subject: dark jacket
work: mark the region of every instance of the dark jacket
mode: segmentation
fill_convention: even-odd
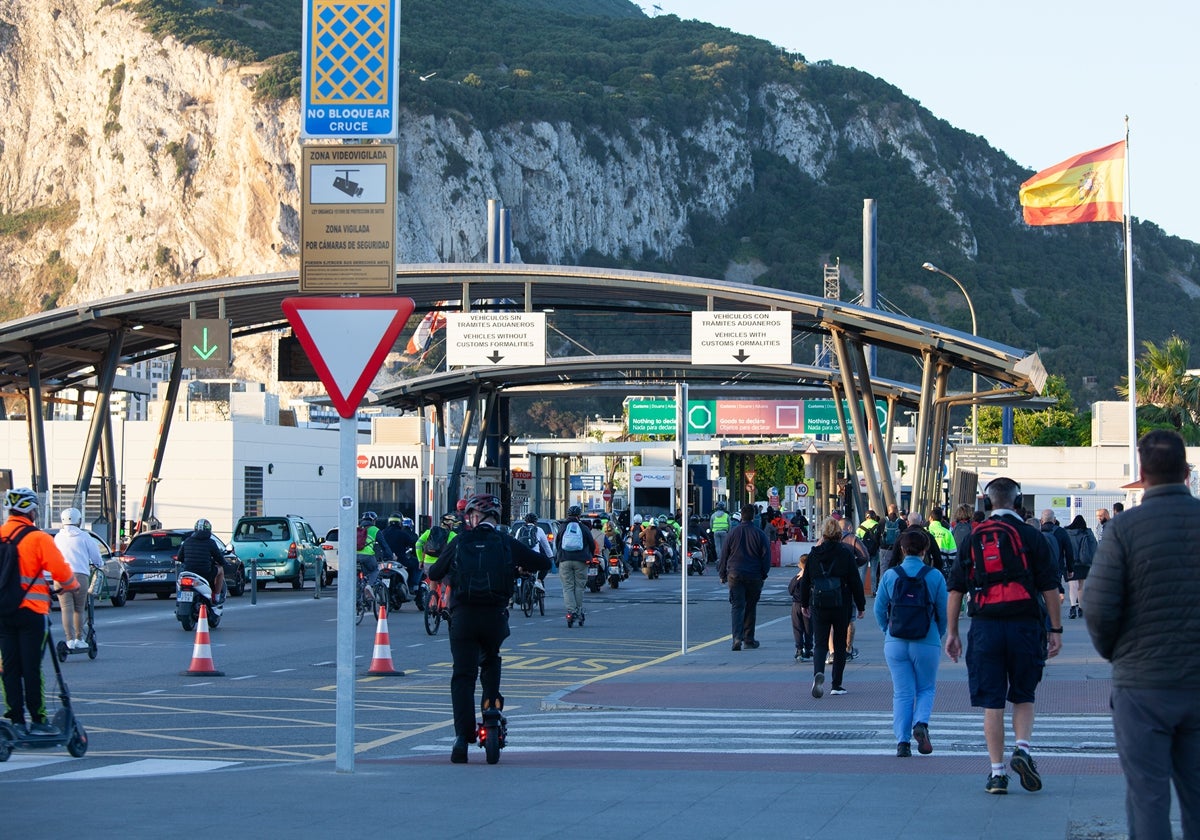
[[[1094,646],[1101,656],[1112,662],[1112,684],[1121,687],[1200,690],[1200,569],[1200,503],[1182,483],[1148,487],[1140,504],[1109,520],[1087,579],[1085,621]]]
[[[828,572],[828,576],[842,579],[842,604],[846,605],[852,602],[858,612],[864,612],[866,604],[863,582],[858,573],[856,560],[853,550],[842,542],[823,542],[811,548],[800,583],[801,603],[806,606],[811,605],[812,581],[814,577],[823,576]]]
[[[1055,523],[1041,523],[1041,529],[1044,534],[1048,534],[1058,549],[1052,556],[1057,566],[1060,579],[1073,572],[1074,562],[1074,550],[1070,539],[1064,529]]]
[[[212,585],[218,570],[222,569],[223,555],[209,531],[193,531],[180,545],[177,556],[181,564],[181,570],[202,576]]]
[[[1074,555],[1074,571],[1081,575],[1086,574],[1079,567],[1089,567],[1093,561],[1098,548],[1097,541],[1091,530],[1085,526],[1081,528],[1073,529],[1069,527],[1064,530],[1071,542]]]
[[[1033,587],[1037,593],[1057,591],[1059,584],[1057,565],[1050,554],[1049,542],[1040,530],[1026,523],[1011,512],[994,512],[990,518],[1000,517],[1016,529],[1028,554]],[[957,560],[952,565],[948,579],[948,591],[966,593],[970,591],[970,578],[969,573],[972,563],[970,548],[972,541],[968,541],[958,548]],[[1043,620],[1043,608],[1037,598],[1030,602],[1026,614],[1014,616],[1013,620]]]
[[[768,579],[770,566],[770,547],[767,536],[762,529],[752,522],[743,522],[731,530],[723,545],[721,555],[718,560],[718,576],[724,582],[730,577],[739,577]]]
[[[387,527],[380,531],[376,539],[377,544],[381,542],[393,553],[398,560],[404,561],[408,550],[413,549],[415,554],[416,537],[411,531],[396,523],[389,523]]]
[[[518,568],[528,572],[548,571],[551,566],[550,560],[509,535],[500,534],[501,539],[507,542],[509,554],[514,569]],[[429,580],[440,581],[449,576],[453,568],[458,549],[467,543],[472,530],[464,530],[463,534],[450,541],[434,563],[428,570]],[[451,610],[460,607],[472,607],[458,601],[456,588],[451,587],[449,606]],[[483,521],[474,530],[486,529],[494,531],[494,527],[489,521]],[[497,563],[505,562],[504,556],[499,554],[495,559]]]

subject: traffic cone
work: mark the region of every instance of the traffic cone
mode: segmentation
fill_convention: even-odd
[[[216,670],[211,651],[207,611],[206,606],[202,604],[200,609],[192,658],[189,668],[180,675],[193,676],[225,676],[224,672]]]
[[[378,620],[371,665],[366,673],[373,676],[404,676],[404,672],[394,669],[390,646],[389,632],[386,620],[386,606],[380,603]]]

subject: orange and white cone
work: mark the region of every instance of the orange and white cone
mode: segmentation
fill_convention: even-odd
[[[386,606],[380,604],[377,626],[371,664],[366,674],[376,676],[404,676],[404,672],[395,669],[391,654],[389,633],[386,618]]]
[[[202,604],[200,609],[192,658],[189,669],[180,674],[190,676],[224,676],[224,672],[216,670],[211,651],[208,617],[206,606]]]

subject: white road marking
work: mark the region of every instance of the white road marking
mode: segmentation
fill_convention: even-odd
[[[42,777],[41,780],[117,778],[147,776],[170,775],[203,772],[234,766],[242,762],[202,760],[145,759],[125,764],[117,764]]]

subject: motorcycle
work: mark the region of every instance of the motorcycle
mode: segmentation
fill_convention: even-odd
[[[706,567],[707,541],[702,537],[689,534],[688,539],[688,555],[687,574],[690,576],[694,574],[703,575]]]
[[[428,596],[428,584],[422,572],[415,588],[409,586],[409,572],[407,567],[397,559],[379,561],[379,582],[387,598],[380,599],[380,603],[385,603],[389,612],[398,611],[405,602],[414,601],[419,611],[423,611]]]
[[[643,547],[641,559],[641,569],[646,578],[651,580],[658,578],[660,573],[658,553],[656,549],[648,547]]]
[[[627,577],[627,571],[623,563],[621,554],[618,548],[610,549],[607,564],[607,577],[608,583],[611,589],[615,589],[619,588],[620,581]]]
[[[602,572],[600,555],[596,554],[586,560],[586,588],[593,593],[598,593],[601,589],[604,582],[605,576]]]
[[[192,572],[182,571],[177,578],[175,615],[183,630],[189,632],[194,630],[199,620],[200,605],[206,606],[209,627],[215,629],[220,625],[226,593],[221,594],[219,601],[214,601],[212,590],[205,578]]]
[[[674,540],[673,535],[664,533],[664,538],[659,547],[660,561],[663,572],[670,574],[679,571],[678,555]]]

